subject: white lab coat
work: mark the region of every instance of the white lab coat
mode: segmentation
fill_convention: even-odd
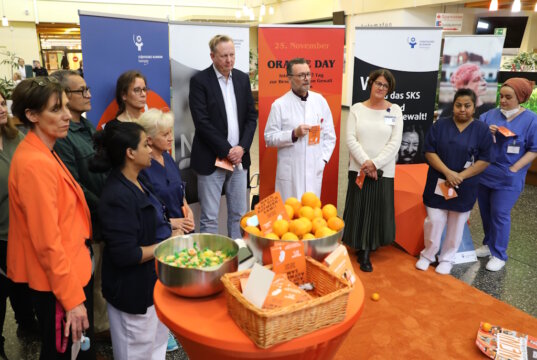
[[[264,133],[264,137],[267,147],[278,147],[275,190],[280,192],[283,200],[292,197],[300,198],[304,192],[313,192],[320,198],[322,183],[322,178],[325,165],[330,159],[336,143],[336,136],[331,112],[327,102],[320,94],[310,91],[307,100],[303,101],[291,91],[290,91],[273,102]],[[292,138],[292,132],[299,124],[321,125],[321,133],[319,145],[308,145],[308,135],[304,136],[293,143]]]

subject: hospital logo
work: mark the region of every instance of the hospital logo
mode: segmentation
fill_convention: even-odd
[[[133,42],[136,47],[137,47],[139,53],[140,52],[142,51],[143,44],[144,45],[142,40],[142,36],[141,35],[137,35],[133,34]]]
[[[411,48],[413,49],[417,44],[416,38],[412,36],[413,37],[407,38],[407,41]]]

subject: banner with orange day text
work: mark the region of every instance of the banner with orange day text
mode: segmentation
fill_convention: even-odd
[[[345,31],[344,26],[316,26],[286,25],[280,26],[274,25],[260,26],[258,36],[259,105],[259,160],[260,182],[260,198],[262,199],[274,192],[277,160],[277,149],[272,147],[267,149],[263,135],[272,103],[290,90],[286,69],[287,62],[294,58],[301,57],[307,60],[312,74],[311,81],[311,90],[321,94],[327,101],[331,110],[337,139],[335,147],[331,157],[324,170],[321,198],[323,204],[328,203],[337,204],[338,167],[339,163],[339,142],[341,109],[344,44]]]

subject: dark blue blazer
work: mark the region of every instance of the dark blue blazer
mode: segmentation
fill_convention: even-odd
[[[214,172],[216,158],[226,158],[232,146],[227,142],[228,126],[224,100],[223,95],[212,64],[210,67],[199,72],[191,78],[190,83],[189,104],[195,127],[195,133],[193,141],[190,166],[198,173],[202,175],[209,175]],[[247,170],[250,165],[250,158],[249,151],[257,125],[257,115],[252,94],[248,75],[238,70],[232,69],[232,79],[237,105],[237,111],[239,126],[239,145],[246,149],[242,159],[243,168]]]
[[[140,264],[142,253],[140,246],[148,246],[156,243],[156,210],[142,191],[131,182],[124,177],[120,171],[114,170],[110,174],[102,191],[99,206],[99,216],[102,234],[105,245],[103,253],[102,274],[102,290],[104,298],[117,309],[124,312],[134,314],[145,314],[149,306],[153,305],[153,291],[156,280],[155,263],[151,260]],[[147,183],[143,178],[139,177],[139,182]]]

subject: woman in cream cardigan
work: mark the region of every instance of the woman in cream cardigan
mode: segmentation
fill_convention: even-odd
[[[403,124],[402,112],[399,106],[386,100],[386,96],[395,90],[395,79],[389,70],[383,69],[374,70],[369,76],[368,85],[370,96],[368,100],[353,105],[350,109],[347,125],[347,145],[350,151],[349,180],[344,214],[345,226],[343,237],[344,243],[357,250],[358,260],[362,271],[371,273],[370,251],[375,250],[379,247],[393,242],[395,238],[394,195],[394,181],[396,157],[401,143]],[[363,179],[362,186],[357,185]]]

